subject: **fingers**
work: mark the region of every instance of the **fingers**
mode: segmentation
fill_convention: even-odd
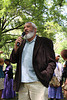
[[[21,36],[17,38],[15,42],[14,49],[16,52],[17,50],[21,44],[22,42],[22,36]],[[16,44],[19,43],[19,46]]]
[[[19,36],[15,42],[15,45],[16,47],[18,42],[21,46],[22,41],[22,37],[20,35],[20,38]]]
[[[19,38],[15,41],[16,45],[18,41],[21,45],[22,39],[22,37],[17,37]]]

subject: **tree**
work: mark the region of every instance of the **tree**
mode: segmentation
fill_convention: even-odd
[[[2,1],[4,0],[0,1],[1,7],[0,11],[1,9],[0,17],[0,40],[1,44],[0,42],[0,47],[1,49],[3,45],[7,43],[7,42],[9,39],[11,43],[13,41],[16,39],[13,37],[9,34],[10,35],[6,34],[6,33],[16,29],[21,29],[22,28],[23,31],[23,27],[22,25],[27,21],[30,20],[31,21],[32,20],[31,16],[32,18],[32,13],[33,13],[33,17],[34,19],[35,15],[32,10],[35,5],[34,4],[36,2],[32,1],[31,4],[29,1],[28,6],[26,5],[27,1],[23,2],[25,1],[18,0],[20,1],[14,0],[15,1],[8,0]],[[29,9],[31,5],[32,9],[31,10]],[[42,3],[39,3],[39,7],[40,5]],[[40,17],[42,15],[40,12]],[[37,10],[36,12],[38,12],[38,7]],[[10,38],[5,37],[7,36]],[[22,3],[23,6],[21,6]],[[30,15],[30,19],[29,17]],[[21,25],[22,27],[20,27]],[[33,3],[33,6],[32,4]]]
[[[62,31],[66,31],[66,27],[64,26],[63,19],[66,20],[66,15],[65,17],[62,13],[61,15],[62,7],[65,3],[65,0],[47,0],[49,1],[45,0],[1,0],[0,3],[0,48],[1,48],[5,45],[9,43],[14,42],[17,36],[12,34],[11,31],[16,29],[18,29],[16,30],[21,29],[22,32],[23,30],[23,26],[25,22],[31,21],[35,23],[38,27],[37,33],[42,36],[45,36],[52,39],[54,42],[55,38],[55,34],[61,31],[62,30]],[[57,27],[63,28],[59,30],[59,28],[58,29],[57,31],[57,28],[55,27],[59,26]],[[64,28],[62,27],[65,27],[65,30],[63,30]]]

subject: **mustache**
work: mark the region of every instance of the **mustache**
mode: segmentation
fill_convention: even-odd
[[[25,32],[30,32],[26,30]]]
[[[30,32],[34,32],[34,30],[31,30],[27,31],[26,29],[25,33],[28,32],[29,33]]]

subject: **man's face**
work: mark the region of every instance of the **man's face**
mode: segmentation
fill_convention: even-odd
[[[26,23],[24,26],[24,32],[26,33],[24,37],[25,39],[29,39],[32,38],[35,33],[35,28],[33,28],[31,23]]]
[[[24,31],[27,35],[28,33],[33,31],[33,28],[31,23],[26,23],[24,26]]]

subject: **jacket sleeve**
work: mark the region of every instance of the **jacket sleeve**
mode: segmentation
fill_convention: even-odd
[[[10,57],[10,61],[13,63],[17,63],[18,59],[18,52],[15,53],[14,49],[13,49],[11,54]]]
[[[24,40],[23,39],[22,43],[18,49],[16,53],[15,54],[15,50],[13,49],[11,54],[10,57],[10,61],[13,63],[18,63],[20,57],[22,53],[22,51],[26,41]]]

